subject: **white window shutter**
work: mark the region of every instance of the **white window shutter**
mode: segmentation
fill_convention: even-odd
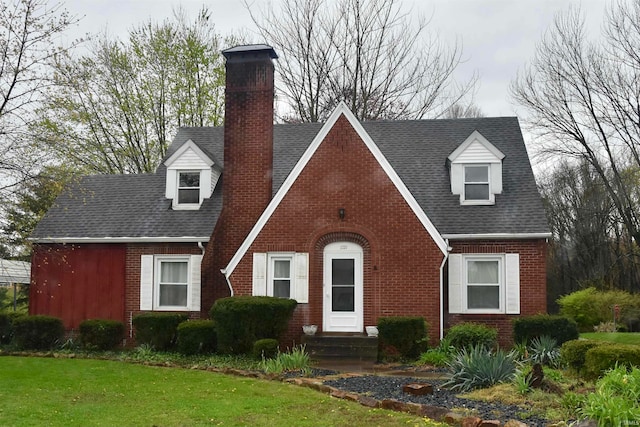
[[[154,259],[154,255],[142,255],[141,258],[140,285],[140,310],[153,310],[153,279]]]
[[[449,292],[448,296],[449,308],[449,313],[463,313],[464,308],[463,305],[463,295],[462,254],[450,254],[448,260],[448,287]]]
[[[506,292],[506,314],[520,314],[520,285],[519,262],[519,254],[506,254],[505,258],[506,262],[506,276],[505,280]]]
[[[293,298],[299,303],[308,303],[308,286],[309,282],[308,277],[309,273],[308,262],[308,253],[296,253],[294,256],[294,285]]]
[[[189,304],[189,310],[194,311],[199,311],[201,308],[201,264],[203,256],[201,255],[191,255],[190,259],[191,277],[191,293],[189,296],[190,300],[188,306]]]
[[[267,262],[267,253],[253,253],[253,275],[252,296],[267,296],[267,280],[266,276]]]

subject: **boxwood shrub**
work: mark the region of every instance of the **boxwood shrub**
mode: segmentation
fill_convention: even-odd
[[[189,320],[179,324],[177,328],[177,347],[179,352],[186,355],[209,353],[214,352],[216,348],[216,336],[214,322],[210,320]]]
[[[390,359],[398,357],[402,359],[417,358],[427,347],[427,326],[423,317],[406,316],[402,317],[382,317],[378,319],[377,325],[379,333],[379,344],[381,351],[379,355],[380,359]]]
[[[8,344],[12,341],[14,333],[14,328],[13,323],[16,318],[24,316],[25,315],[21,313],[9,312],[2,312],[0,315],[0,344]]]
[[[591,349],[597,346],[604,345],[608,345],[609,343],[591,340],[585,340],[577,339],[575,340],[567,341],[562,346],[560,350],[560,357],[562,362],[575,372],[579,374],[584,374],[585,363],[586,359],[586,353]]]
[[[90,319],[82,322],[79,326],[80,341],[84,349],[105,351],[113,349],[122,342],[124,335],[124,323],[119,321],[106,319]]]
[[[276,357],[278,353],[278,341],[274,339],[268,338],[259,340],[254,343],[252,353],[254,358],[261,360],[262,359],[271,359]]]
[[[498,331],[495,329],[482,324],[469,322],[465,322],[453,326],[447,332],[446,337],[449,341],[450,345],[458,349],[469,348],[480,346],[484,347],[488,349],[494,348],[497,344],[497,339]]]
[[[530,344],[533,339],[543,336],[548,336],[555,339],[559,346],[566,342],[571,340],[575,340],[579,338],[579,333],[577,323],[573,320],[563,316],[541,314],[539,315],[519,317],[513,321],[514,339],[515,343],[521,343]]]
[[[585,357],[585,373],[587,378],[595,379],[601,376],[608,370],[620,365],[629,368],[633,366],[640,367],[640,346],[635,345],[617,344],[610,344],[608,345],[599,345],[592,348],[587,351]]]
[[[283,332],[287,329],[288,324],[297,304],[296,300],[263,296],[234,296],[217,300],[211,309],[210,314],[216,325],[218,351],[223,353],[248,354],[252,352],[254,343],[259,339],[270,338],[278,340]]]
[[[64,328],[62,320],[56,317],[39,315],[33,316],[22,316],[14,319],[13,326],[14,336],[13,341],[16,345],[18,349],[27,350],[49,350],[60,344],[64,336]]]
[[[137,315],[133,319],[133,325],[135,328],[135,337],[138,345],[144,344],[150,346],[156,350],[162,351],[171,349],[175,345],[178,325],[187,320],[188,315],[180,313],[145,313]]]

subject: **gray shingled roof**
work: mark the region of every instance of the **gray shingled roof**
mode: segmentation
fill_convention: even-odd
[[[515,117],[439,120],[363,122],[363,126],[409,189],[441,234],[521,233],[548,233],[549,229],[528,158],[518,122]],[[202,237],[210,235],[221,209],[221,181],[217,186],[211,199],[206,200],[199,211],[175,211],[170,209],[171,201],[164,198],[165,169],[162,165],[154,175],[91,176],[84,178],[66,190],[34,231],[33,239],[57,238],[148,237]],[[451,195],[447,157],[476,129],[505,155],[503,162],[503,194],[497,195],[495,205],[485,206],[460,206],[458,195]],[[274,129],[274,194],[321,128],[322,124],[308,123],[291,125],[276,125]],[[224,162],[223,149],[223,128],[205,128],[181,128],[167,153],[167,158],[184,142],[191,139],[220,165]]]

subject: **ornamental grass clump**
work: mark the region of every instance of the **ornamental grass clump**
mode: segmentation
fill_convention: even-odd
[[[271,359],[263,358],[261,365],[261,369],[266,373],[280,374],[284,372],[299,371],[306,373],[310,370],[310,359],[304,346],[298,346],[289,352],[283,353],[279,352],[275,357]]]
[[[539,363],[542,365],[548,366],[556,368],[560,365],[560,350],[555,339],[548,336],[541,336],[533,339],[528,349],[531,363]]]
[[[485,388],[499,383],[511,381],[516,373],[516,357],[515,353],[509,353],[500,349],[493,351],[482,345],[477,345],[469,348],[464,348],[459,351],[448,364],[448,380],[442,385],[456,391],[467,392],[479,388]]]

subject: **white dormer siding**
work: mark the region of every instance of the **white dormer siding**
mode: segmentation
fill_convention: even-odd
[[[502,161],[506,156],[476,130],[448,157],[450,163],[451,193],[460,196],[460,203],[464,205],[495,204],[495,194],[502,194]]]
[[[214,168],[214,163],[192,140],[188,140],[171,156],[164,163],[167,168],[165,197],[172,200],[172,205],[173,209],[198,209],[204,200],[210,197],[220,176],[220,172],[218,168]],[[181,190],[185,190],[184,186],[180,179],[181,174],[188,174],[191,178],[195,174],[199,175],[197,186],[192,184],[191,189],[199,189],[199,196],[196,200],[190,200],[186,203],[180,201],[179,194]]]

